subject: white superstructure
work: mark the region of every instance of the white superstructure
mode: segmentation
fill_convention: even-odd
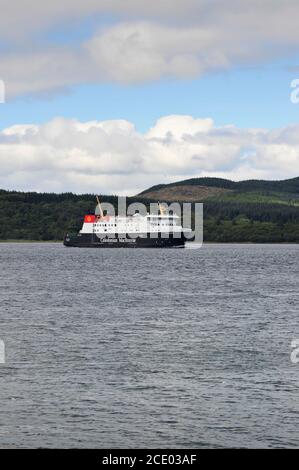
[[[131,216],[108,216],[110,215],[102,216],[85,216],[84,223],[80,233],[83,234],[88,234],[92,233],[97,234],[113,234],[122,233],[139,234],[162,233],[181,233],[183,229],[180,223],[180,218],[174,214],[160,214],[160,215],[148,213],[144,216],[137,213]]]

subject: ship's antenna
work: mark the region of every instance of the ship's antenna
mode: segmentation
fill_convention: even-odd
[[[96,194],[97,203],[99,208],[100,214],[101,217],[105,216],[104,215],[100,201],[98,196]]]

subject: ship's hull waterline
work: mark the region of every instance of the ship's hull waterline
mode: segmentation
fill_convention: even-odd
[[[110,235],[104,235],[101,237],[95,234],[80,234],[72,235],[67,234],[64,238],[64,245],[68,247],[89,248],[184,248],[185,244],[187,240],[183,233],[177,234],[170,234],[166,237],[159,233],[154,236],[151,234],[144,234],[136,236],[132,234],[115,234],[115,236]]]

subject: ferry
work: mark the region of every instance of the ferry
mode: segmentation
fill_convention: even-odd
[[[159,203],[159,214],[148,213],[142,216],[137,210],[134,215],[126,216],[111,216],[103,212],[98,196],[95,214],[85,215],[82,229],[76,234],[67,233],[64,237],[64,245],[68,247],[103,248],[159,248],[184,247],[187,240],[190,241],[190,236],[191,229],[183,228],[180,221],[180,217],[176,214],[167,212],[165,208]]]

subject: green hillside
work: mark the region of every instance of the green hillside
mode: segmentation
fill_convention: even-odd
[[[187,186],[194,186],[213,187],[238,191],[265,191],[289,193],[294,193],[299,195],[299,177],[294,178],[292,179],[276,181],[256,180],[249,180],[237,182],[219,178],[204,177],[200,178],[194,178],[168,184],[162,184],[154,186],[140,193],[144,195],[150,192],[172,187]]]
[[[219,195],[212,196],[207,199],[210,201],[214,200],[217,201],[229,202],[252,203],[258,203],[281,204],[295,206],[299,207],[299,194],[294,193],[269,191],[262,190],[258,191],[232,191],[223,193]]]
[[[204,201],[204,240],[212,242],[294,242],[299,243],[299,178],[282,181],[250,181],[236,182],[214,178],[196,178],[166,185],[159,185],[149,189],[134,198],[128,198],[128,203],[139,201],[148,204],[158,200],[166,202],[177,201],[181,202]],[[95,196],[91,194],[77,195],[70,193],[61,194],[37,193],[29,193],[0,190],[0,240],[62,240],[64,233],[70,230],[78,231],[82,224],[84,214],[93,212],[95,207]],[[113,196],[101,196],[102,201],[108,202],[116,206],[117,198]]]
[[[156,185],[142,192],[139,196],[155,200],[204,202],[204,241],[231,242],[299,242],[299,177],[287,180],[275,181],[253,180],[236,182],[219,178],[206,178],[189,179],[169,184]]]

